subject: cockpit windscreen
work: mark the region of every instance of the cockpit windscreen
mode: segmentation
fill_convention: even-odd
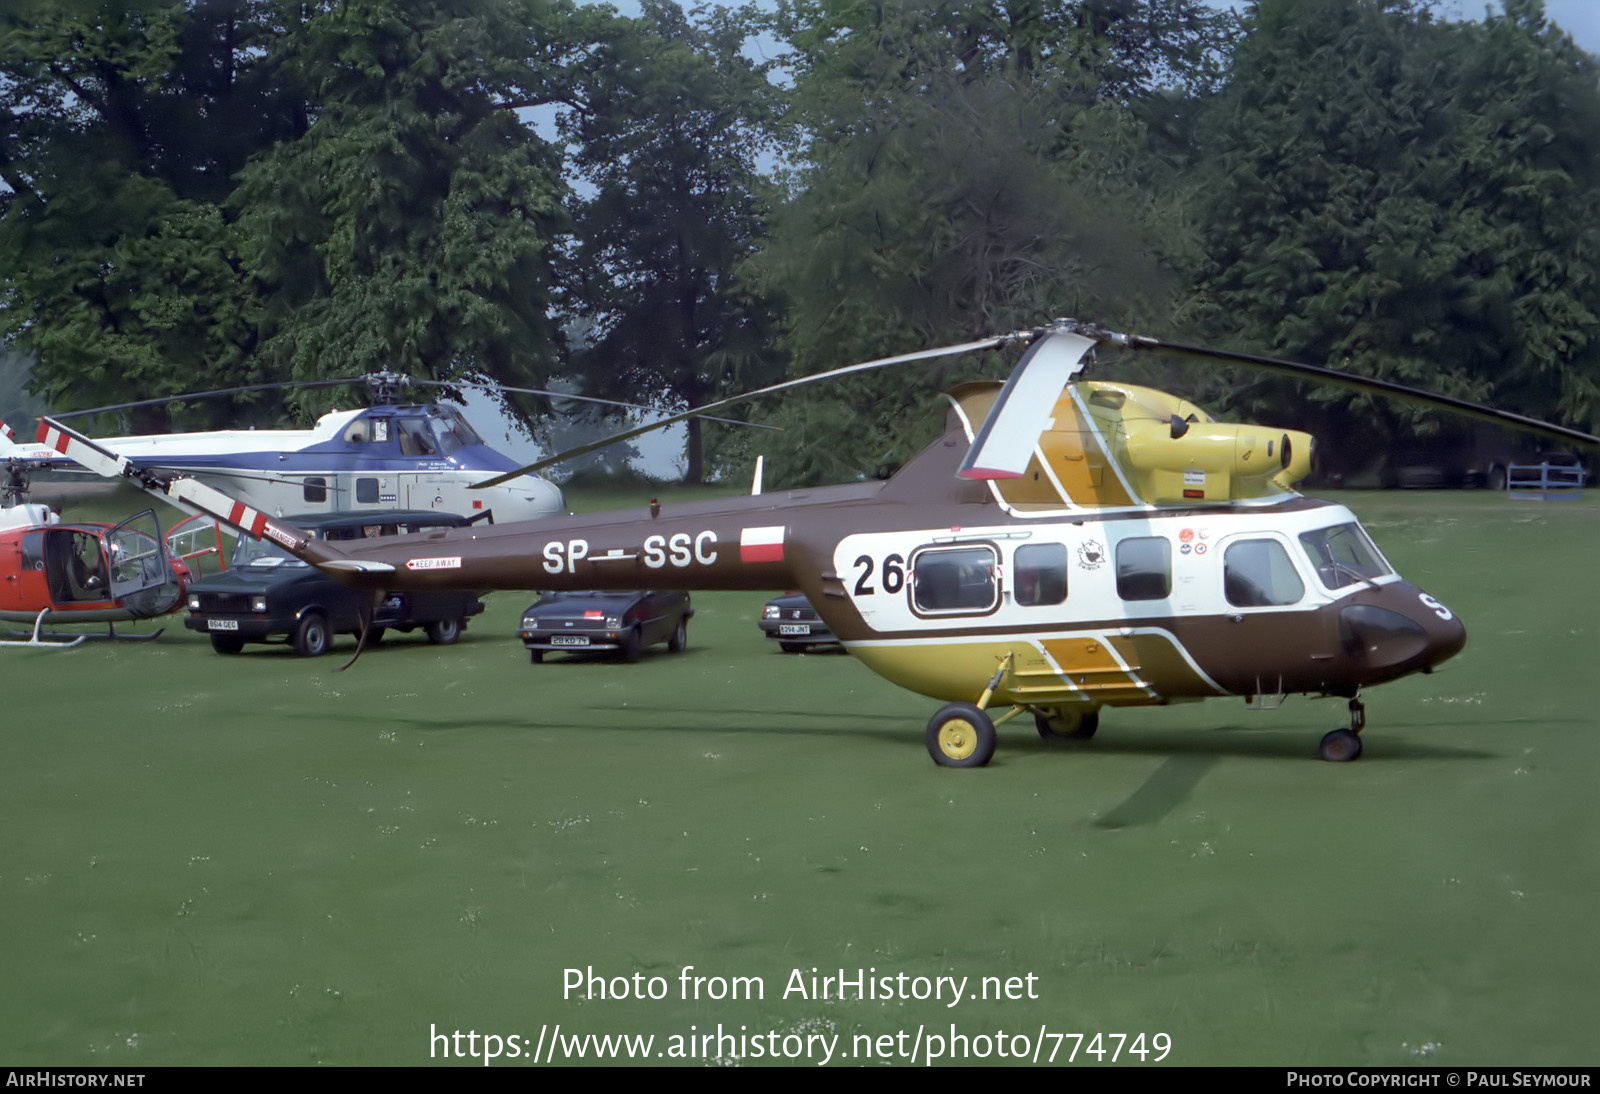
[[[1359,524],[1351,522],[1301,534],[1299,539],[1323,584],[1330,590],[1336,590],[1357,582],[1370,582],[1379,577],[1390,575],[1393,571]]]

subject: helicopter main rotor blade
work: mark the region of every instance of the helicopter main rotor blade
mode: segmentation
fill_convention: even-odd
[[[1097,344],[1093,338],[1069,331],[1051,331],[1028,348],[1007,380],[978,431],[958,471],[960,477],[979,480],[1019,478],[1023,476],[1062,389],[1081,369],[1084,356]]]
[[[1600,436],[1508,411],[1383,380],[1266,356],[1189,345],[1143,336],[1112,333],[1094,327],[1069,327],[1076,332],[1135,350],[1159,352],[1244,365],[1264,371],[1301,379],[1310,379],[1362,393],[1371,393],[1445,410],[1464,416],[1567,443],[1600,447]]]
[[[921,360],[999,347],[1020,339],[1033,337],[1037,332],[1027,331],[1014,334],[995,336],[976,341],[863,362],[773,385],[719,400],[561,452],[508,473],[472,485],[470,489],[482,489],[502,484],[518,477],[663,427],[755,398],[850,374]]]
[[[475,387],[491,393],[497,391],[527,394],[557,399],[565,399],[634,410],[653,411],[657,408],[641,404],[551,390],[513,387],[461,381],[457,382],[443,381],[414,380],[410,382],[421,385],[447,387]],[[772,425],[706,415],[699,415],[709,421],[760,429],[775,430],[781,428]]]
[[[336,379],[300,381],[289,381],[232,387],[106,406],[81,410],[55,413],[51,416],[55,421],[102,413],[107,413],[201,399],[245,392],[282,388],[332,386],[365,382],[365,377],[349,377]]]

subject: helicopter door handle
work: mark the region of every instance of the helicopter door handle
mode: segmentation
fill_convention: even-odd
[[[1228,615],[1228,617],[1232,623],[1242,623],[1244,616],[1238,613]]]

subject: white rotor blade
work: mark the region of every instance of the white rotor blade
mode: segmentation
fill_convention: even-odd
[[[136,468],[126,457],[118,455],[54,420],[45,417],[39,421],[38,440],[55,451],[106,478],[127,478],[147,492],[161,495],[186,512],[210,516],[257,540],[267,536],[298,555],[312,539],[292,526],[275,521],[265,514],[193,478],[170,478]]]
[[[76,462],[93,472],[108,478],[122,477],[130,465],[128,460],[94,443],[87,438],[48,418],[42,418],[39,423],[36,438],[38,442],[50,450]]]
[[[1080,371],[1083,358],[1096,341],[1075,333],[1051,332],[1032,345],[1014,369],[978,431],[957,474],[968,479],[1005,479],[1022,477],[1063,387]]]
[[[528,473],[678,422],[751,399],[850,374],[904,363],[1002,346],[1019,336],[1002,335],[971,342],[873,360],[799,378],[719,400],[564,451],[513,471],[472,485],[470,489],[481,489],[499,485]]]

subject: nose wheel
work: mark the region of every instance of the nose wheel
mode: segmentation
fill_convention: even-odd
[[[1352,698],[1349,702],[1351,728],[1331,731],[1322,738],[1319,748],[1321,758],[1329,762],[1349,762],[1358,759],[1362,753],[1363,747],[1359,734],[1365,725],[1365,707],[1358,698]]]

